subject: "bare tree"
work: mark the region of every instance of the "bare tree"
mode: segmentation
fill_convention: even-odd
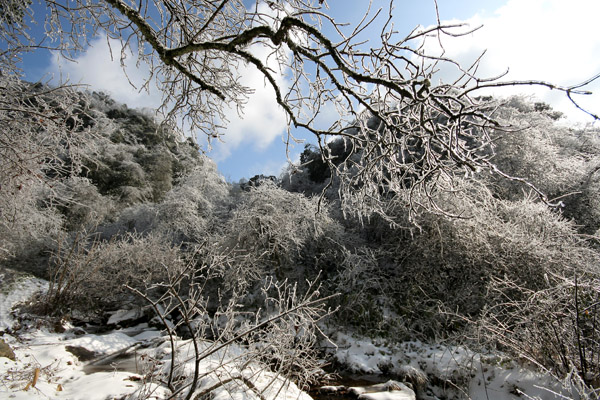
[[[0,75],[0,211],[0,234],[4,239],[0,247],[0,259],[14,254],[17,248],[27,247],[24,238],[35,238],[53,232],[60,223],[60,219],[49,209],[40,209],[35,202],[43,197],[49,199],[56,196],[55,184],[62,179],[80,172],[86,155],[91,153],[89,140],[91,132],[87,115],[88,103],[84,94],[76,92],[72,87],[51,88],[42,85],[25,83],[13,75]]]
[[[193,129],[218,138],[222,126],[226,123],[225,106],[234,106],[241,110],[250,93],[237,69],[243,66],[252,66],[261,73],[292,126],[305,129],[315,135],[324,158],[335,176],[340,178],[339,191],[346,209],[363,217],[375,212],[386,216],[381,200],[408,190],[407,205],[413,213],[422,206],[435,210],[436,204],[415,204],[413,193],[420,191],[428,196],[439,180],[451,180],[457,172],[469,174],[484,169],[498,171],[490,161],[490,130],[503,127],[494,117],[495,104],[475,96],[481,89],[512,85],[540,85],[564,92],[577,105],[572,96],[589,93],[581,88],[592,80],[573,87],[560,87],[541,81],[507,82],[498,77],[480,79],[476,74],[480,59],[466,68],[442,54],[428,54],[426,43],[435,41],[443,46],[443,37],[467,35],[474,30],[459,24],[443,24],[438,14],[436,24],[427,28],[418,27],[403,36],[394,25],[394,6],[391,0],[388,9],[368,10],[359,24],[351,26],[335,20],[327,13],[327,2],[310,0],[260,0],[249,8],[240,0],[135,1],[131,0],[75,1],[45,0],[48,10],[44,27],[52,41],[38,44],[31,38],[13,34],[24,31],[25,23],[16,23],[33,16],[26,4],[5,0],[2,8],[10,11],[3,21],[9,52],[45,46],[60,49],[67,58],[84,49],[90,36],[102,31],[137,51],[139,60],[150,68],[144,87],[154,82],[163,93],[162,110],[171,122],[182,116]],[[337,161],[327,152],[326,141],[332,136],[344,137],[354,157]],[[435,70],[448,65],[458,69],[460,75],[454,82],[432,85]],[[339,120],[328,128],[319,126],[316,119],[321,111],[333,105],[339,113]],[[363,30],[381,26],[377,43],[365,43],[360,36]],[[267,50],[267,57],[257,56],[256,49]],[[295,140],[290,129],[287,143]]]

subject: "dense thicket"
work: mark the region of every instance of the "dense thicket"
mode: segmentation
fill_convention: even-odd
[[[255,311],[263,305],[266,294],[260,290],[270,277],[295,283],[299,290],[318,277],[323,284],[321,295],[340,294],[328,302],[339,310],[332,318],[336,326],[397,340],[418,338],[426,340],[473,337],[527,358],[561,377],[575,369],[590,386],[598,380],[600,344],[598,340],[600,254],[596,243],[600,220],[598,193],[600,186],[600,144],[597,130],[557,123],[558,115],[545,106],[519,98],[508,99],[498,112],[513,128],[494,132],[494,161],[503,174],[475,173],[440,182],[428,193],[410,193],[410,189],[387,193],[385,220],[377,216],[362,221],[341,213],[336,194],[337,184],[317,147],[306,146],[299,163],[277,180],[256,178],[248,186],[225,182],[214,165],[191,141],[180,141],[170,130],[155,123],[150,115],[115,103],[103,94],[78,95],[80,122],[66,121],[63,127],[73,139],[49,141],[45,130],[22,137],[30,147],[40,149],[38,159],[45,161],[27,174],[14,175],[15,167],[2,163],[1,215],[2,259],[4,266],[26,268],[51,279],[47,312],[59,315],[89,316],[145,302],[131,290],[162,296],[166,289],[155,284],[173,279],[173,271],[202,271],[176,283],[194,288],[200,278],[206,312],[216,315],[228,301]],[[341,138],[323,148],[332,163],[354,155]],[[548,195],[549,204],[530,193],[531,184]],[[417,214],[407,206],[409,199],[421,212]],[[51,103],[51,90],[45,99]]]

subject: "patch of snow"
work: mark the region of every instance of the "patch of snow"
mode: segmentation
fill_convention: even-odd
[[[340,391],[345,390],[345,386],[334,386],[328,385],[330,386],[322,386],[319,388],[319,392],[324,393],[335,393]]]
[[[130,321],[138,319],[144,315],[140,309],[132,309],[130,310],[119,310],[112,314],[108,320],[106,325],[116,325],[124,321]]]
[[[148,329],[144,330],[140,333],[132,337],[138,342],[147,341],[161,337],[161,333],[157,330],[153,329]],[[142,324],[146,326],[148,325],[146,324]]]
[[[135,345],[138,341],[121,332],[113,332],[103,335],[86,335],[75,339],[69,340],[69,344],[73,346],[78,346],[97,353],[112,353]]]
[[[2,291],[0,291],[0,330],[5,330],[10,328],[14,325],[14,321],[10,314],[13,307],[19,303],[27,300],[33,295],[38,292],[48,290],[48,282],[44,280],[30,276],[25,276],[19,277],[10,283],[4,284],[4,273],[0,274],[0,283],[2,287]]]
[[[369,393],[363,394],[358,397],[359,400],[414,400],[416,399],[414,391],[406,387],[407,390],[397,391],[399,390],[381,392]]]
[[[143,324],[134,327],[112,331],[104,334],[87,334],[83,329],[67,326],[64,333],[49,332],[46,328],[22,327],[17,334],[5,333],[3,338],[15,353],[16,361],[0,358],[0,398],[23,399],[42,399],[99,400],[132,396],[136,398],[155,399],[168,398],[171,394],[166,386],[158,382],[164,382],[164,374],[153,381],[148,381],[154,373],[168,373],[171,363],[172,348],[169,340],[153,340],[161,337],[160,332]],[[251,351],[241,346],[231,345],[204,357],[196,364],[194,345],[190,340],[175,340],[175,346],[178,377],[191,377],[197,364],[201,376],[195,389],[195,395],[209,389],[213,400],[312,400],[310,396],[301,390],[292,382],[267,370],[265,366],[251,360]],[[38,290],[47,288],[47,282],[32,278],[18,280],[12,279],[13,286],[3,288],[0,299],[0,327],[11,327],[10,309],[18,302],[25,300]],[[135,357],[135,372],[109,370],[118,362],[112,363],[117,355]],[[66,349],[82,348],[94,353],[95,359],[86,364]],[[129,312],[118,312],[113,314],[109,322],[115,324],[136,316]],[[197,341],[199,350],[206,353],[220,344],[207,341]],[[137,352],[129,354],[134,347]],[[230,382],[222,383],[233,377]]]
[[[83,342],[89,344],[94,342],[96,350],[100,348],[106,350],[108,346],[96,346],[105,339],[92,335],[72,340],[66,339],[64,335],[38,331],[33,334],[24,336],[18,340],[10,335],[5,335],[16,354],[16,361],[5,359],[0,364],[0,397],[15,399],[49,399],[59,398],[101,400],[129,394],[138,389],[139,383],[132,381],[131,377],[137,375],[127,372],[99,373],[88,375],[83,372],[82,365],[74,355],[65,350],[65,346]],[[37,370],[38,378],[33,387],[34,377]]]
[[[402,383],[391,380],[385,383],[376,384],[368,386],[354,387],[349,387],[349,392],[355,395],[358,399],[367,400],[416,400],[416,393],[409,387]]]
[[[29,399],[66,399],[99,400],[109,398],[118,398],[131,395],[141,398],[158,399],[168,398],[171,393],[166,387],[155,382],[145,382],[144,378],[152,366],[155,372],[168,373],[171,360],[170,341],[150,341],[160,336],[157,330],[142,331],[147,325],[140,326],[103,334],[84,334],[76,336],[69,332],[53,333],[43,329],[20,333],[19,338],[5,333],[4,338],[15,351],[16,361],[5,359],[0,360],[0,398]],[[311,396],[300,390],[294,383],[266,370],[262,365],[249,361],[246,350],[240,346],[232,345],[202,359],[198,366],[201,377],[194,393],[199,395],[204,390],[216,387],[211,393],[211,398],[218,400],[261,400],[254,390],[259,390],[265,400],[311,400]],[[81,362],[67,350],[67,346],[82,347],[97,354],[100,358],[137,345],[142,342],[153,343],[153,347],[136,350],[137,357],[136,366],[140,368],[139,373],[123,371],[110,371],[111,364],[107,364],[108,369],[85,373],[87,364]],[[176,340],[178,375],[192,377],[195,367],[194,346],[190,340]],[[206,341],[197,342],[200,351],[212,350],[217,344]],[[236,377],[230,383],[218,385],[229,377]],[[33,387],[32,383],[37,369],[39,377]]]
[[[386,356],[390,353],[387,347],[380,345],[375,345],[369,338],[359,339],[354,339],[352,336],[341,333],[337,333],[337,342],[338,350],[335,355],[338,362],[344,365],[351,371],[356,373],[373,374],[381,374],[382,372],[379,367],[383,361],[389,361]]]

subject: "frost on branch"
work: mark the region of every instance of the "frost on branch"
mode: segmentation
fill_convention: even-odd
[[[230,108],[242,110],[250,92],[239,72],[249,66],[264,76],[264,83],[273,90],[276,102],[286,114],[290,126],[306,130],[314,135],[329,167],[340,183],[339,191],[344,209],[365,218],[374,213],[386,216],[383,199],[408,192],[407,206],[414,215],[422,208],[444,212],[433,201],[433,192],[441,180],[451,184],[454,176],[474,173],[483,169],[500,173],[490,160],[490,132],[505,127],[494,115],[496,104],[477,95],[485,88],[520,85],[539,85],[564,92],[576,105],[576,95],[587,94],[582,85],[563,87],[540,81],[510,82],[498,77],[478,77],[479,58],[471,65],[463,66],[446,56],[443,47],[445,38],[467,35],[478,29],[456,24],[443,24],[438,15],[436,24],[407,31],[394,25],[394,15],[400,12],[390,0],[388,9],[367,9],[359,25],[349,26],[328,16],[327,3],[301,0],[259,1],[248,9],[241,0],[215,2],[203,0],[165,1],[106,0],[92,4],[79,0],[64,4],[57,2],[49,3],[48,32],[57,38],[57,46],[68,56],[85,47],[85,35],[102,30],[125,46],[137,48],[139,61],[148,65],[149,73],[143,89],[154,83],[163,95],[162,111],[170,122],[182,117],[189,127],[213,138],[219,136],[227,121],[225,110]],[[323,148],[331,137],[343,138],[355,158],[334,162]],[[436,82],[436,71],[446,67],[459,71],[458,76],[453,82]],[[327,127],[318,122],[320,114],[332,111],[336,116],[332,125]],[[378,38],[365,43],[363,31],[378,29]],[[417,204],[414,200],[419,192],[428,200]],[[269,55],[260,59],[254,49],[264,50]],[[430,51],[429,42],[435,42],[439,51]],[[295,140],[290,129],[287,139],[290,144]]]

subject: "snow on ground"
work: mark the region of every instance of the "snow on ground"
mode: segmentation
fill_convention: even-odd
[[[136,372],[114,371],[86,374],[84,369],[85,363],[78,360],[76,356],[67,350],[67,346],[82,347],[99,355],[131,347],[139,340],[120,332],[103,335],[82,335],[77,337],[71,333],[52,333],[45,329],[39,329],[16,336],[5,334],[3,338],[14,350],[16,357],[15,361],[4,358],[0,359],[0,397],[15,399],[99,399],[112,398],[132,393],[139,388],[139,376]]]
[[[144,324],[130,328],[115,330],[102,334],[90,334],[66,324],[62,333],[52,332],[45,324],[34,321],[28,326],[20,326],[17,332],[10,329],[14,322],[9,310],[18,302],[25,300],[32,294],[48,286],[43,281],[31,278],[11,279],[11,285],[3,285],[0,297],[0,327],[3,332],[2,338],[15,352],[15,360],[0,356],[0,398],[21,399],[65,399],[100,400],[116,398],[159,399],[167,398],[172,394],[165,386],[156,382],[165,381],[170,371],[172,350],[170,341],[157,330]],[[301,390],[293,383],[265,369],[249,359],[248,353],[241,347],[232,345],[203,358],[198,364],[199,379],[194,395],[209,391],[213,400],[311,400],[310,396]],[[174,371],[177,379],[184,378],[189,380],[195,370],[194,344],[189,340],[175,340],[176,356],[176,367]],[[115,323],[134,316],[129,310],[113,314],[110,322]],[[200,351],[213,349],[219,343],[207,342],[197,342]]]
[[[348,391],[360,400],[415,400],[415,392],[409,387],[402,383],[391,380],[387,382],[368,386],[356,387],[350,387]]]
[[[202,359],[198,366],[198,372],[201,377],[195,390],[192,398],[201,397],[210,389],[211,399],[216,400],[259,400],[263,399],[268,400],[312,400],[308,394],[302,391],[293,383],[269,371],[251,359],[251,353],[244,348],[236,345],[230,345]],[[177,364],[176,375],[190,377],[194,375],[195,363],[195,347],[193,342],[189,340],[177,340],[174,344],[177,351]],[[159,348],[142,351],[152,357],[157,357],[161,359],[160,366],[163,378],[169,375],[172,350],[170,341],[165,341]],[[199,353],[207,354],[220,345],[219,343],[206,341],[197,341]]]
[[[4,269],[0,269],[0,331],[6,330],[13,325],[14,321],[10,314],[11,308],[16,304],[30,298],[34,293],[47,290],[48,286],[48,282],[31,276],[19,274],[15,272]]]
[[[1,338],[15,351],[16,361],[0,357],[0,398],[23,399],[99,399],[127,397],[160,399],[168,397],[170,392],[164,385],[157,384],[156,374],[168,375],[171,362],[172,344],[157,331],[144,324],[132,328],[115,330],[104,334],[89,334],[68,326],[64,333],[50,332],[47,328],[33,325],[14,334],[9,329],[14,323],[9,311],[15,303],[26,299],[32,294],[47,287],[47,283],[37,278],[12,276],[0,292],[0,331],[6,331]],[[333,356],[351,371],[362,374],[386,374],[411,383],[420,399],[460,398],[509,400],[523,398],[549,400],[571,398],[578,398],[576,394],[570,394],[552,377],[526,367],[507,357],[499,355],[477,353],[460,346],[431,345],[415,341],[392,345],[380,340],[357,338],[338,332],[334,338],[337,346]],[[267,371],[248,359],[244,349],[237,346],[230,346],[200,360],[198,371],[202,376],[194,393],[199,395],[210,388],[213,400],[261,400],[260,391],[264,400],[310,400],[310,396],[300,390],[292,383]],[[187,340],[175,340],[177,366],[176,375],[188,378],[193,375],[195,363],[193,342]],[[399,391],[366,393],[370,400],[399,400]],[[114,313],[111,322],[115,323],[133,316],[131,310]],[[95,361],[82,361],[72,353],[80,349]],[[200,350],[206,350],[217,344],[208,341],[198,343]],[[129,362],[117,364],[115,356],[129,357]],[[155,376],[154,380],[150,378],[151,367]]]
[[[170,394],[167,388],[151,382],[142,385],[153,365],[153,373],[162,372],[162,380],[168,375],[171,351],[170,342],[160,338],[160,333],[144,325],[128,329],[115,331],[105,334],[82,334],[77,336],[68,330],[64,333],[53,333],[45,329],[36,329],[16,336],[5,334],[3,338],[14,349],[16,361],[0,357],[0,398],[29,399],[96,399],[119,398],[130,395],[134,398],[167,398]],[[199,366],[200,375],[205,375],[198,383],[196,394],[215,387],[211,392],[214,400],[260,400],[260,396],[249,389],[248,382],[267,400],[311,400],[309,395],[299,390],[293,383],[267,371],[255,364],[247,362],[243,348],[230,346],[224,350],[203,359]],[[88,369],[90,362],[81,362],[68,348],[82,348],[94,353],[94,361],[131,348],[130,357],[137,361],[125,364],[136,367],[125,371],[112,369],[110,361],[102,367]],[[178,366],[176,373],[181,376],[192,377],[195,364],[193,344],[190,340],[176,340]],[[209,349],[215,343],[199,342],[200,350]],[[152,346],[141,349],[135,346],[144,342]],[[232,381],[222,385],[229,377],[235,377]],[[141,328],[142,333],[132,336],[132,332],[139,332]],[[38,376],[32,385],[37,371]],[[243,369],[238,368],[243,363]]]
[[[356,338],[339,332],[334,339],[338,347],[334,355],[338,362],[354,373],[363,374],[388,374],[398,379],[402,378],[418,387],[420,379],[427,379],[427,383],[418,392],[418,396],[425,399],[450,398],[469,398],[475,400],[497,399],[501,400],[516,399],[539,399],[543,400],[578,399],[578,393],[571,393],[559,382],[549,375],[524,366],[509,358],[499,355],[477,353],[460,346],[431,345],[416,341],[402,343],[398,345],[387,345],[385,341],[366,338]]]

